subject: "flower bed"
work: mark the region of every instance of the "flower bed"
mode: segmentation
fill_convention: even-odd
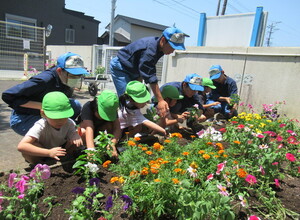
[[[124,145],[126,149],[120,156],[118,163],[113,163],[98,155],[104,155],[109,138],[106,134],[100,134],[98,138],[99,152],[89,152],[78,159],[76,166],[80,175],[74,175],[65,173],[60,170],[54,170],[50,178],[45,180],[44,193],[40,200],[52,196],[56,196],[50,204],[54,205],[49,219],[67,219],[70,215],[75,219],[93,219],[102,217],[114,219],[176,219],[298,219],[300,210],[299,197],[300,188],[299,173],[299,138],[300,130],[297,122],[287,119],[278,119],[268,108],[268,115],[264,114],[243,113],[229,121],[225,128],[218,128],[211,126],[195,135],[184,138],[180,133],[173,133],[165,141],[147,144],[138,138],[128,139]],[[49,206],[39,203],[40,210],[44,214]],[[26,199],[26,190],[23,198],[16,198],[22,194],[18,190],[15,199]],[[3,208],[2,213],[6,208],[5,198],[1,200]],[[2,195],[6,196],[6,192],[2,190]],[[1,183],[7,180],[2,177]]]

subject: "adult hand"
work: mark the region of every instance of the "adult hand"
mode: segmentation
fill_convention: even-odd
[[[162,100],[158,102],[157,106],[158,112],[160,117],[165,117],[166,115],[169,110],[168,103],[164,100]]]
[[[221,104],[220,102],[216,102],[212,103],[212,106],[215,106]]]
[[[53,158],[57,160],[61,160],[57,157],[61,156],[65,156],[66,154],[66,149],[65,149],[61,147],[55,147],[49,150],[49,157]]]

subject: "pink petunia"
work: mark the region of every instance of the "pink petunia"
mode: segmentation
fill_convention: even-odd
[[[287,138],[287,142],[290,144],[295,144],[295,145],[299,144],[299,143],[296,138],[295,136],[291,136]]]
[[[291,130],[287,130],[286,132],[292,134],[290,135],[296,136],[296,133],[295,132]]]
[[[268,134],[268,135],[273,137],[276,136],[276,133],[272,131],[266,131],[262,133]]]
[[[283,137],[279,135],[276,137],[277,142],[278,140],[280,143],[283,139]]]
[[[260,134],[258,134],[257,137],[262,139],[262,138],[266,137],[264,135]]]
[[[280,124],[279,127],[281,128],[286,126],[286,124]]]
[[[23,199],[25,196],[25,194],[20,194],[18,197],[18,199]]]
[[[296,159],[294,155],[290,153],[286,153],[286,159],[291,160],[289,161],[294,162]]]
[[[283,143],[282,145],[281,143],[280,146],[279,144],[277,148],[280,149],[284,147]]]
[[[44,180],[44,179],[48,179],[51,175],[50,169],[48,165],[44,164],[43,165],[41,164],[37,164],[34,168],[30,173],[30,177],[34,178],[37,182],[38,182],[40,178]]]
[[[254,215],[253,215],[249,217],[248,220],[262,220],[260,218]]]
[[[8,187],[11,188],[13,187],[15,178],[17,177],[17,174],[15,173],[11,173],[9,176],[8,183]]]
[[[253,185],[257,183],[257,180],[255,176],[248,174],[245,179],[245,181],[246,181],[251,185]]]
[[[0,206],[3,202],[3,197],[2,199],[3,194],[0,190]]]
[[[220,173],[224,168],[227,162],[228,161],[224,161],[224,162],[217,165],[217,169],[216,174],[219,175]]]
[[[274,182],[277,188],[280,188],[280,184],[278,179],[274,179]]]
[[[276,162],[273,162],[272,165],[278,165],[280,163]]]
[[[20,193],[23,194],[28,187],[27,184],[27,182],[29,179],[30,178],[24,175],[22,175],[21,180],[18,181],[15,185],[15,186]]]
[[[209,174],[207,177],[207,181],[212,180],[214,178],[214,174]]]
[[[220,189],[219,193],[224,196],[229,196],[229,193],[227,192],[226,187],[225,187],[220,184],[216,186]]]

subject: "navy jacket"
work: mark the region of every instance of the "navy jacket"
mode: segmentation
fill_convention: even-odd
[[[198,104],[199,109],[200,109],[204,110],[202,105],[201,102],[200,97],[197,92],[194,96],[193,96],[190,98],[186,96],[184,96],[183,92],[182,87],[182,82],[171,82],[163,85],[160,89],[161,91],[164,86],[169,85],[176,87],[181,95],[182,95],[185,97],[182,99],[177,101],[176,105],[170,108],[170,112],[176,114],[180,114],[188,110],[186,109],[194,106],[192,105]]]
[[[145,83],[156,83],[158,80],[156,74],[156,65],[159,59],[164,55],[162,51],[159,51],[159,43],[160,37],[146,37],[138,40],[126,46],[119,51],[117,55],[124,70],[131,74],[133,78],[137,79],[141,76],[144,79]]]
[[[208,98],[212,100],[213,100],[217,101],[221,95],[221,97],[229,97],[233,94],[237,94],[238,92],[236,81],[231,78],[227,76],[225,77],[227,77],[224,83],[225,84],[218,83],[214,81],[213,82],[216,87],[216,89],[213,89],[211,93]]]
[[[44,95],[50,92],[55,91],[59,91],[64,93],[68,96],[71,95],[70,91],[70,87],[63,84],[60,79],[56,72],[56,67],[47,70],[37,75],[32,77],[26,81],[22,83],[12,87],[8,89],[2,93],[2,98],[4,102],[5,102],[19,114],[24,114],[39,115],[41,110],[19,107],[29,101],[33,101],[42,102]]]

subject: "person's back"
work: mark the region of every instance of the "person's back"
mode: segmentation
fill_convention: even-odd
[[[69,117],[73,116],[74,112],[66,95],[60,92],[51,92],[43,96],[41,114],[43,118],[37,121],[29,130],[18,145],[18,149],[26,160],[32,164],[36,164],[41,162],[48,157],[60,160],[60,157],[65,156],[68,150],[73,151],[75,146],[78,147],[82,145],[82,141],[77,132],[74,121],[69,118]]]

